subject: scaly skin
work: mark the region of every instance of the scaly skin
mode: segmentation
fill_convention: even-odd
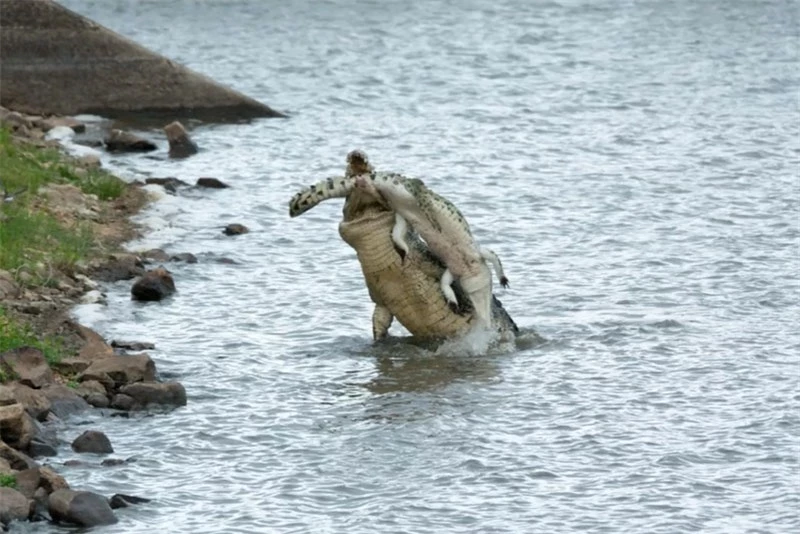
[[[403,262],[391,238],[395,215],[383,202],[361,191],[344,192],[335,183],[372,170],[364,154],[354,150],[348,157],[348,170],[346,178],[331,180],[335,187],[329,187],[329,181],[324,181],[295,195],[290,203],[290,214],[293,218],[329,198],[347,196],[339,232],[342,238],[356,251],[371,298],[376,305],[373,315],[373,338],[378,339],[385,337],[394,316],[414,336],[420,338],[448,338],[463,334],[470,329],[473,316],[468,300],[457,282],[453,286],[459,301],[465,305],[459,314],[450,309],[440,290],[439,282],[446,268],[416,235],[410,233],[405,237],[411,250]],[[515,336],[518,332],[517,327],[498,299],[492,298],[493,326],[506,336]]]

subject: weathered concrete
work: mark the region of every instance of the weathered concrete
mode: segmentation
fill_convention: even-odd
[[[193,117],[208,120],[230,120],[255,117],[278,117],[285,116],[263,104],[159,55],[100,25],[49,0],[0,0],[0,105],[26,113],[71,115],[83,113],[93,113],[110,117],[124,117],[133,114],[165,114],[171,118]]]

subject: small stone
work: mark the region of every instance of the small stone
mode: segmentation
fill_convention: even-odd
[[[197,179],[196,186],[200,187],[220,189],[230,187],[230,186],[219,180],[215,178],[204,177]]]
[[[158,262],[164,262],[169,260],[170,256],[166,252],[161,249],[150,249],[142,254],[141,256],[146,259],[151,260]]]
[[[245,226],[237,223],[233,223],[226,226],[222,233],[229,236],[245,234],[249,232],[249,229]]]
[[[174,255],[169,258],[170,261],[179,262],[185,262],[190,264],[194,264],[198,262],[198,260],[196,256],[190,253],[181,253]]]
[[[110,441],[106,435],[99,431],[87,430],[73,441],[71,446],[74,451],[78,453],[96,453],[105,454],[114,452]]]

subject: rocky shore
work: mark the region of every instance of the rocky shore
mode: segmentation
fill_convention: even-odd
[[[76,304],[103,300],[100,283],[130,279],[133,287],[143,286],[141,300],[160,300],[176,290],[170,274],[158,261],[192,261],[190,255],[172,258],[156,251],[141,256],[124,251],[120,246],[140,231],[129,219],[147,203],[148,196],[141,184],[122,184],[113,197],[105,200],[101,182],[89,183],[99,194],[87,193],[86,182],[101,165],[97,156],[72,157],[62,154],[53,162],[31,158],[38,151],[54,151],[59,142],[48,139],[48,132],[61,126],[80,131],[86,126],[71,117],[31,116],[0,108],[0,125],[10,137],[6,162],[2,162],[0,224],[13,228],[16,204],[25,202],[24,213],[44,214],[70,233],[89,231],[92,239],[83,256],[67,264],[43,256],[0,272],[0,523],[4,531],[13,520],[48,521],[72,525],[87,526],[116,523],[115,508],[145,503],[147,499],[123,495],[104,496],[72,487],[59,473],[58,449],[66,445],[55,430],[69,424],[69,419],[88,410],[101,409],[110,415],[152,409],[164,410],[186,405],[186,391],[179,382],[160,381],[156,364],[146,351],[155,348],[150,343],[133,340],[108,340],[70,318],[70,311]],[[54,179],[14,191],[7,185],[13,177],[11,154],[16,158],[36,159],[37,172],[58,174]],[[113,454],[113,441],[100,432],[89,430],[70,444],[75,453]],[[129,145],[119,144],[120,134],[108,133],[116,150],[134,149],[139,140],[128,138]],[[0,234],[0,258],[12,252],[11,239]],[[107,457],[102,464],[125,461]],[[184,146],[191,142],[179,135]]]

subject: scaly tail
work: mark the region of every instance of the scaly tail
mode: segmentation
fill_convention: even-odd
[[[345,197],[352,192],[355,182],[355,177],[332,177],[305,188],[293,196],[289,203],[289,213],[290,217],[295,217],[309,210],[325,200],[332,198],[340,198]]]
[[[481,255],[483,259],[491,263],[499,279],[501,286],[505,288],[509,286],[509,282],[504,272],[502,265],[498,256],[490,249],[480,248],[479,250]]]

